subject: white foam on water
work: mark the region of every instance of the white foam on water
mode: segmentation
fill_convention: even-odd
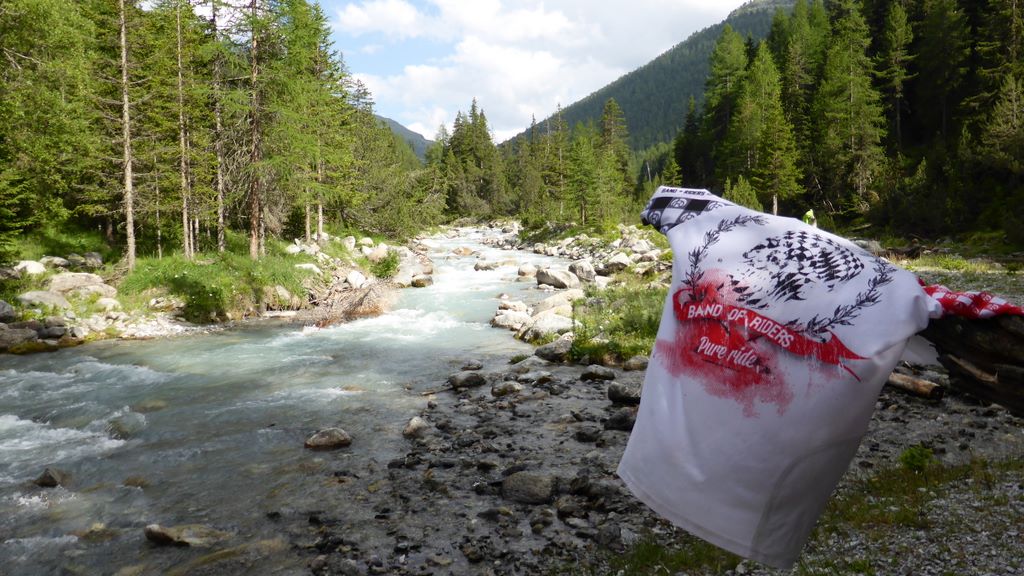
[[[377,341],[381,340],[398,341],[419,341],[465,324],[446,312],[427,312],[411,309],[399,309],[386,314],[373,318],[359,320],[327,329],[325,332],[330,333],[337,338],[347,340],[353,338],[363,341]]]
[[[102,454],[116,449],[124,445],[125,441],[108,438],[103,432],[55,427],[46,424],[23,419],[11,414],[1,414],[0,419],[0,471],[8,477],[25,479],[38,472],[40,456],[45,457],[46,461],[51,463],[78,459]]]

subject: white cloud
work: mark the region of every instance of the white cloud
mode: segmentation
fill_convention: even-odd
[[[336,31],[353,37],[370,36],[374,42],[363,47],[400,56],[404,39],[416,39],[446,48],[442,57],[412,54],[402,55],[407,64],[398,74],[376,75],[368,70],[356,70],[372,92],[379,111],[432,138],[442,120],[449,128],[457,110],[467,110],[474,97],[484,110],[498,142],[525,129],[534,115],[539,121],[554,112],[557,105],[567,106],[645,63],[702,28],[721,20],[743,0],[637,0],[609,2],[586,0],[350,0],[337,10]]]

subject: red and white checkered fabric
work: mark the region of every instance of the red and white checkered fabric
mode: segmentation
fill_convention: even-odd
[[[934,285],[926,286],[922,283],[924,291],[941,306],[944,316],[957,316],[972,319],[986,319],[1001,315],[1024,315],[1024,308],[1010,303],[1004,299],[984,291],[975,291],[959,292],[953,291],[942,285]]]

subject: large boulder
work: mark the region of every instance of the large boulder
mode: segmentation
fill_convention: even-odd
[[[517,338],[529,342],[545,339],[572,331],[574,327],[574,322],[572,319],[549,311],[533,317],[530,322],[517,332]]]
[[[71,305],[64,296],[58,293],[50,291],[32,291],[21,294],[17,298],[22,307],[30,307],[41,306],[50,307],[62,310],[70,309]]]
[[[408,422],[402,433],[404,437],[409,439],[421,437],[428,432],[431,426],[428,422],[419,416],[415,416]]]
[[[622,252],[616,252],[605,261],[601,269],[607,274],[619,272],[630,266],[632,262],[628,256]]]
[[[608,398],[613,404],[636,405],[640,404],[641,395],[641,391],[640,387],[617,382],[613,382],[608,385],[607,394]]]
[[[535,350],[535,356],[553,362],[562,362],[566,360],[571,350],[574,338],[572,333],[566,333],[550,343],[542,345]]]
[[[14,269],[22,274],[31,275],[38,275],[43,274],[47,271],[45,265],[38,261],[22,260],[15,265]]]
[[[0,323],[9,323],[17,319],[17,313],[13,306],[2,300],[0,300]]]
[[[581,287],[580,279],[570,271],[554,270],[547,268],[537,270],[536,277],[538,285],[548,285],[558,289],[577,289]]]
[[[529,263],[525,263],[520,265],[517,271],[518,276],[527,278],[536,276],[537,271],[537,267]]]
[[[411,282],[411,286],[415,288],[423,288],[431,286],[433,283],[433,279],[431,275],[421,274],[412,278]]]
[[[354,236],[346,236],[342,241],[342,245],[347,252],[351,252],[355,250],[356,244],[356,240]]]
[[[368,255],[367,253],[367,257],[372,263],[377,263],[383,260],[387,257],[389,253],[389,249],[387,245],[382,243],[372,249],[372,250]]]
[[[556,309],[566,306],[571,306],[573,301],[584,297],[584,291],[577,289],[573,289],[553,295],[541,301],[534,305],[534,316],[549,310]]]
[[[604,366],[594,364],[589,366],[582,372],[581,377],[582,380],[613,380],[616,378],[616,374],[614,370]]]
[[[590,261],[586,260],[580,260],[571,263],[568,270],[584,282],[593,282],[596,277],[596,272]]]
[[[80,289],[92,286],[103,285],[104,283],[102,278],[96,274],[80,272],[64,272],[54,275],[49,281],[48,286],[48,290],[62,294],[67,294]],[[112,297],[113,295],[102,294]]]
[[[70,266],[70,262],[64,258],[53,256],[45,256],[38,261],[48,267],[55,268],[67,268]]]

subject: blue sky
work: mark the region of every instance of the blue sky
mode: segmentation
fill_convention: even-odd
[[[559,104],[567,106],[647,62],[696,31],[724,19],[742,0],[631,0],[627,1],[561,0],[319,0],[333,26],[335,46],[341,52],[350,71],[370,88],[377,111],[432,139],[443,122],[449,129],[458,110],[467,111],[474,97],[485,112],[497,143],[527,128],[533,115],[539,120],[551,115]]]

